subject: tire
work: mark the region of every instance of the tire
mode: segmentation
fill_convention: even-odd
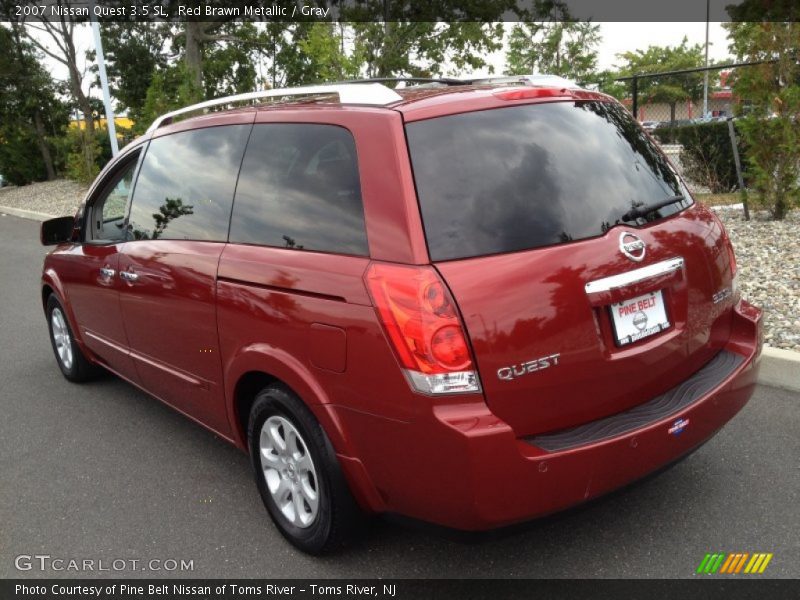
[[[96,378],[100,372],[100,368],[89,362],[76,342],[72,332],[64,309],[55,294],[51,294],[48,298],[46,306],[46,313],[51,343],[57,363],[64,377],[72,382],[80,383]]]
[[[274,384],[265,388],[256,396],[250,412],[248,428],[248,444],[257,487],[270,516],[283,536],[300,550],[315,555],[326,553],[346,545],[354,539],[361,528],[363,516],[351,494],[331,444],[319,423],[301,400],[284,385]],[[281,439],[288,450],[281,450]]]

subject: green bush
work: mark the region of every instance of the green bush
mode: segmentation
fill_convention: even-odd
[[[727,120],[673,127],[656,128],[654,135],[662,143],[678,144],[682,145],[681,160],[684,176],[692,183],[706,187],[713,193],[727,193],[739,187]],[[744,166],[746,149],[739,143],[740,158]]]
[[[31,129],[19,127],[4,127],[3,136],[0,146],[0,173],[10,183],[16,185],[24,185],[32,182],[46,179],[46,168],[41,154],[38,148],[36,137]]]
[[[67,178],[86,184],[90,184],[112,156],[110,142],[106,128],[95,127],[94,136],[90,138],[85,131],[70,128],[60,140],[58,146],[59,154],[64,157],[65,168],[64,173]]]
[[[756,208],[767,210],[775,220],[784,219],[789,211],[800,207],[800,127],[792,116],[776,116],[765,119],[753,114],[740,119],[742,134],[750,143],[752,150],[747,158],[746,169],[752,174],[751,182],[754,193],[752,203]],[[800,107],[800,85],[795,86],[798,97],[795,105]]]

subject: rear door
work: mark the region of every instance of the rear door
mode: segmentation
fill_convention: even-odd
[[[217,294],[221,351],[225,364],[234,364],[249,352],[272,357],[261,367],[285,380],[301,373],[313,373],[314,386],[321,385],[327,394],[346,396],[349,401],[364,396],[348,384],[348,374],[358,369],[363,357],[353,360],[352,351],[368,333],[364,328],[364,314],[373,314],[362,279],[369,257],[355,139],[349,130],[334,124],[299,122],[256,122],[249,141],[236,192],[228,244],[220,260]],[[261,118],[275,118],[275,113],[265,113]]]
[[[672,387],[703,366],[729,337],[731,294],[716,302],[732,286],[723,230],[707,210],[691,205],[690,195],[663,156],[620,104],[598,101],[573,101],[531,104],[442,117],[407,124],[409,147],[431,259],[453,292],[468,330],[489,407],[522,435],[552,431],[588,422],[635,406]],[[646,213],[649,205],[669,202],[673,202]]]
[[[134,191],[128,226],[128,242],[122,247],[119,265],[122,313],[133,357],[143,386],[164,401],[222,433],[229,430],[224,404],[224,391],[218,343],[216,311],[216,282],[217,268],[227,237],[232,201],[238,173],[251,124],[237,124],[185,131],[159,137],[150,142]]]

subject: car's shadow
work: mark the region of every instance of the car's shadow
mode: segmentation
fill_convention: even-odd
[[[681,487],[703,489],[703,481],[695,469],[684,466],[552,516],[484,533],[464,533],[391,515],[368,519],[364,534],[354,545],[322,558],[304,556],[283,540],[268,518],[254,485],[248,457],[217,436],[125,382],[109,374],[83,387],[62,383],[72,401],[90,405],[93,417],[82,437],[114,437],[120,445],[120,460],[133,451],[137,460],[161,472],[176,474],[162,479],[157,487],[146,486],[151,475],[146,468],[130,470],[127,487],[116,490],[121,496],[142,485],[149,487],[150,509],[159,511],[164,518],[182,524],[178,535],[191,544],[210,538],[232,552],[231,557],[246,564],[206,564],[191,576],[232,576],[244,569],[251,576],[294,576],[306,572],[329,577],[360,575],[411,577],[437,577],[460,572],[465,576],[519,576],[533,571],[541,576],[567,576],[575,572],[574,557],[606,552],[612,546],[619,552],[636,536],[652,537],[658,522],[680,512]],[[604,562],[595,558],[589,564],[598,563],[587,575],[617,576],[599,566]],[[158,547],[161,532],[153,531],[153,543]],[[120,422],[130,423],[122,436],[118,428]],[[136,515],[125,514],[127,527]],[[263,566],[255,573],[247,564]],[[706,461],[699,455],[692,459],[701,464]],[[197,499],[187,506],[186,496]],[[446,561],[446,570],[437,564]]]

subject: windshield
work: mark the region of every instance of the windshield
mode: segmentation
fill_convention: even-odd
[[[406,128],[414,174],[431,260],[447,260],[528,249],[599,236],[618,223],[634,225],[667,217],[692,204],[688,192],[661,153],[623,107],[613,102],[580,101],[536,104],[459,114],[410,123]],[[665,199],[682,195],[686,198],[631,220],[631,210],[657,204]]]

